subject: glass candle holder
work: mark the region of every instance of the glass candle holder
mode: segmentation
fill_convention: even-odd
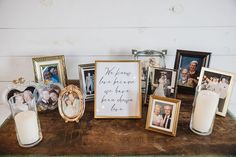
[[[15,123],[16,134],[18,142],[21,147],[32,147],[39,143],[42,139],[43,138],[37,112],[36,103],[35,98],[36,100],[36,96],[31,95],[27,95],[27,91],[22,93],[18,93],[13,96],[9,99],[9,103],[11,110],[12,115]]]
[[[217,107],[219,102],[219,94],[218,94],[215,92],[207,90],[203,90],[202,86],[197,86],[196,89],[192,112],[190,124],[190,129],[195,133],[199,135],[209,135],[212,133],[215,116],[217,111]]]

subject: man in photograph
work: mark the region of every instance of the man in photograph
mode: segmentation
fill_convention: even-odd
[[[181,76],[179,80],[178,81],[178,85],[183,86],[188,86],[188,70],[185,68],[181,70]]]
[[[167,129],[170,129],[172,114],[171,115],[172,111],[172,106],[168,105],[165,105],[164,108],[163,121],[162,121],[160,126],[161,126]]]
[[[42,91],[41,97],[42,97],[40,101],[38,103],[38,109],[39,111],[46,110],[48,107],[50,103],[49,101],[50,97],[50,96],[49,92],[47,88],[44,88]]]
[[[86,82],[86,93],[89,94],[93,94],[94,92],[94,86],[93,77],[90,73],[89,71],[88,74],[86,77],[85,84]]]

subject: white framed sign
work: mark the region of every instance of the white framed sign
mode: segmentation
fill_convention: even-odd
[[[115,61],[108,60],[104,61],[95,61],[95,96],[94,117],[97,118],[141,118],[142,106],[141,102],[142,96],[141,90],[140,65],[140,61],[128,60],[121,60]]]

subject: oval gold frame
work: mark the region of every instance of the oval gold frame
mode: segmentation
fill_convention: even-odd
[[[78,123],[82,116],[83,116],[85,109],[84,98],[82,93],[78,87],[74,85],[69,85],[63,89],[62,90],[59,96],[58,105],[59,112],[62,117],[65,121],[66,123],[68,122],[72,122],[74,121]],[[62,108],[62,99],[64,94],[68,92],[69,92],[72,91],[76,93],[79,97],[80,105],[80,110],[78,114],[74,118],[70,118],[65,115]]]

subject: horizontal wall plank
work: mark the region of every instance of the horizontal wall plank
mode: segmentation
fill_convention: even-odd
[[[176,49],[182,49],[204,51],[208,51],[212,52],[216,55],[236,55],[236,27],[232,28],[142,28],[138,29],[128,28],[123,29],[117,28],[102,29],[96,28],[72,29],[30,29],[0,29],[0,56],[17,56],[40,55],[47,55],[51,54],[54,55],[59,53],[67,55],[88,55],[86,54],[95,55],[129,55],[132,49],[144,50],[145,49],[157,49],[155,50],[167,49],[169,55],[175,55]]]
[[[98,0],[42,0],[0,0],[0,27],[3,28],[61,28],[88,27],[171,27],[176,26],[180,27],[213,26],[235,26],[236,22],[235,18],[236,10],[235,0],[197,0],[199,1],[191,0],[181,0],[179,1],[167,0]]]

